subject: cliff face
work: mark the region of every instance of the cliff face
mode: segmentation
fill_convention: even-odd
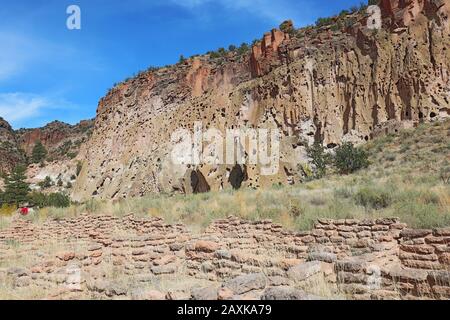
[[[5,173],[10,171],[17,164],[24,161],[24,155],[19,149],[16,137],[13,130],[9,124],[4,119],[0,117],[0,173]]]
[[[21,164],[25,165],[30,162],[32,151],[37,141],[41,141],[46,148],[48,152],[46,160],[43,166],[40,164],[30,164],[27,169],[27,175],[28,181],[33,189],[37,188],[38,183],[44,180],[47,176],[51,178],[55,185],[55,187],[45,191],[62,191],[69,182],[73,183],[76,175],[78,158],[76,158],[79,152],[84,146],[92,131],[94,122],[91,120],[83,121],[76,125],[71,125],[56,121],[49,124],[41,128],[29,129],[22,129],[14,131],[6,121],[0,118],[0,172],[9,173],[16,165]],[[56,183],[60,179],[63,183],[63,187],[56,187]],[[0,188],[2,182],[0,178]]]
[[[363,142],[375,136],[427,121],[450,116],[450,3],[442,0],[381,1],[382,29],[375,31],[367,28],[368,16],[362,13],[351,14],[343,18],[335,18],[332,25],[316,28],[305,28],[288,35],[276,29],[269,33],[246,54],[231,53],[217,60],[207,55],[193,58],[175,66],[147,72],[114,88],[99,102],[93,135],[80,156],[86,159],[73,193],[75,199],[80,200],[92,197],[111,198],[142,195],[151,192],[188,192],[239,186],[254,187],[298,183],[302,178],[301,162],[305,162],[305,145],[320,141],[331,149],[344,141]],[[174,165],[171,159],[171,133],[181,128],[193,131],[195,121],[201,121],[204,129],[214,127],[224,132],[226,128],[276,128],[281,131],[280,166],[278,173],[273,175],[261,175],[261,165],[198,165],[192,166]]]
[[[41,128],[27,129],[21,129],[15,132],[17,139],[20,146],[28,156],[31,156],[34,147],[37,141],[40,141],[46,148],[48,152],[48,158],[51,160],[61,160],[73,157],[77,155],[81,145],[86,143],[93,129],[94,121],[92,120],[86,120],[74,125],[72,125],[57,121],[52,122]]]

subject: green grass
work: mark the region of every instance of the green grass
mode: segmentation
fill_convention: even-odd
[[[41,210],[40,216],[59,218],[78,215],[83,212],[94,214],[111,214],[119,216],[129,213],[144,216],[160,216],[170,223],[183,223],[190,226],[192,230],[202,230],[213,220],[233,215],[250,220],[271,219],[289,229],[296,230],[310,229],[315,221],[321,217],[338,219],[343,218],[398,217],[412,227],[423,228],[450,226],[450,185],[443,182],[440,176],[441,167],[445,165],[449,159],[450,121],[438,124],[420,125],[418,128],[383,137],[367,143],[364,147],[370,156],[369,160],[371,164],[368,168],[349,175],[331,174],[319,180],[314,180],[300,185],[284,187],[274,186],[268,189],[254,190],[249,189],[231,190],[195,195],[151,195],[141,198],[127,199],[116,203],[92,200],[82,205],[62,209],[48,208]]]

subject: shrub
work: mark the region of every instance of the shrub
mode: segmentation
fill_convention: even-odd
[[[187,60],[186,59],[184,56],[185,55],[180,55],[179,59],[179,63],[183,63]]]
[[[314,177],[314,172],[310,166],[306,163],[302,164],[298,164],[297,167],[298,169],[306,179],[306,181],[309,181],[313,179]]]
[[[234,45],[230,45],[228,48],[228,50],[231,52],[233,52],[238,48]]]
[[[316,21],[316,26],[318,27],[327,26],[325,25],[330,25],[333,21],[333,19],[331,18],[318,18]]]
[[[66,195],[62,193],[54,193],[46,195],[46,194],[41,193],[37,192],[34,192],[29,195],[29,201],[33,204],[39,207],[53,207],[60,208],[69,207],[71,203],[70,198]]]
[[[221,57],[219,53],[217,52],[210,52],[210,58],[215,59],[219,58]]]
[[[50,177],[48,176],[46,176],[44,180],[38,183],[38,186],[42,188],[43,189],[50,188],[53,184],[53,183]]]
[[[225,56],[227,52],[225,49],[226,48],[221,47],[223,48],[219,48],[218,50],[218,54],[221,56]]]
[[[444,184],[450,184],[450,165],[446,165],[448,166],[443,166],[440,171],[440,175],[439,175],[441,180],[442,180]]]
[[[363,206],[367,209],[373,209],[377,210],[389,207],[392,203],[392,199],[391,194],[389,191],[377,188],[371,187],[363,187],[355,193],[354,198],[356,203]]]
[[[369,163],[367,154],[364,150],[354,147],[352,143],[347,142],[337,148],[334,158],[334,163],[336,167],[341,174],[349,174],[361,169],[368,167]]]
[[[3,203],[0,207],[0,216],[9,216],[13,214],[17,209],[17,207],[16,205],[6,204],[8,203]]]
[[[47,155],[47,151],[41,142],[42,141],[37,141],[32,151],[32,159],[33,163],[40,163],[44,161]]]
[[[242,43],[240,47],[239,47],[237,51],[239,55],[242,55],[248,52],[250,48],[249,47],[247,43]]]
[[[294,25],[292,21],[293,20],[286,20],[279,26],[280,30],[284,32],[284,33],[293,34],[295,31]]]
[[[331,156],[325,152],[325,150],[322,144],[317,142],[310,147],[307,147],[307,153],[308,155],[311,159],[311,161],[314,166],[314,174],[315,178],[322,178],[326,173],[327,166],[331,163]]]

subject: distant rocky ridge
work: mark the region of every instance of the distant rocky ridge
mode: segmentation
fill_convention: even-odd
[[[305,146],[318,140],[331,149],[345,141],[360,143],[379,135],[414,126],[419,122],[436,120],[450,116],[450,40],[450,2],[441,0],[388,0],[380,3],[383,20],[382,29],[375,31],[367,28],[368,15],[363,12],[356,12],[330,19],[331,23],[320,27],[307,27],[291,33],[274,30],[268,33],[245,54],[233,50],[218,58],[210,54],[193,57],[173,66],[147,71],[116,86],[99,102],[94,132],[80,157],[84,159],[84,165],[73,192],[74,200],[84,200],[93,197],[112,199],[155,192],[181,193],[228,188],[234,184],[254,188],[279,184],[293,184],[303,181],[303,172],[299,166],[306,161]],[[171,132],[181,128],[193,131],[195,121],[201,121],[204,128],[216,128],[222,131],[228,128],[279,128],[282,134],[280,170],[277,175],[261,176],[259,165],[213,166],[209,165],[177,166],[171,162]]]
[[[21,129],[15,132],[20,148],[22,148],[28,156],[31,156],[33,148],[38,140],[47,148],[49,159],[54,160],[60,160],[75,157],[78,153],[80,146],[87,141],[92,132],[94,124],[94,120],[84,120],[75,125],[71,125],[60,121],[55,121],[48,124],[41,128],[29,129]]]
[[[57,121],[52,122],[41,128],[13,130],[6,120],[0,118],[0,172],[7,173],[11,171],[16,165],[28,165],[31,161],[32,152],[35,145],[39,140],[44,145],[48,153],[44,164],[32,164],[28,166],[27,175],[32,186],[44,180],[47,175],[52,179],[55,184],[60,178],[65,184],[74,182],[73,176],[76,174],[76,166],[78,153],[82,147],[87,141],[92,133],[94,120],[88,120],[82,121],[76,125],[72,125]]]
[[[18,163],[24,162],[25,158],[23,151],[20,148],[18,142],[17,137],[11,126],[4,119],[0,117],[0,172],[5,173],[9,172],[14,166]]]

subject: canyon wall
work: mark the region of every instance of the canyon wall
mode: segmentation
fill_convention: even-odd
[[[450,116],[450,5],[448,1],[435,0],[381,1],[382,29],[372,30],[367,27],[370,16],[364,12],[357,12],[333,18],[330,24],[320,27],[309,27],[287,33],[277,30],[270,31],[245,54],[234,51],[216,58],[209,54],[190,58],[176,65],[148,71],[115,87],[99,102],[93,135],[83,150],[84,165],[72,194],[74,200],[84,200],[93,197],[112,199],[157,192],[174,193],[189,193],[243,186],[255,188],[277,184],[294,184],[302,181],[304,174],[301,165],[307,161],[305,147],[317,141],[332,149],[344,141],[360,143],[379,135],[414,126],[421,121],[431,121]],[[172,160],[172,133],[184,128],[193,134],[195,122],[202,122],[203,129],[216,128],[225,135],[225,129],[242,128],[264,128],[281,130],[279,171],[272,175],[261,175],[264,166],[258,164],[222,165],[215,164],[175,165]],[[218,144],[203,144],[207,154]]]

